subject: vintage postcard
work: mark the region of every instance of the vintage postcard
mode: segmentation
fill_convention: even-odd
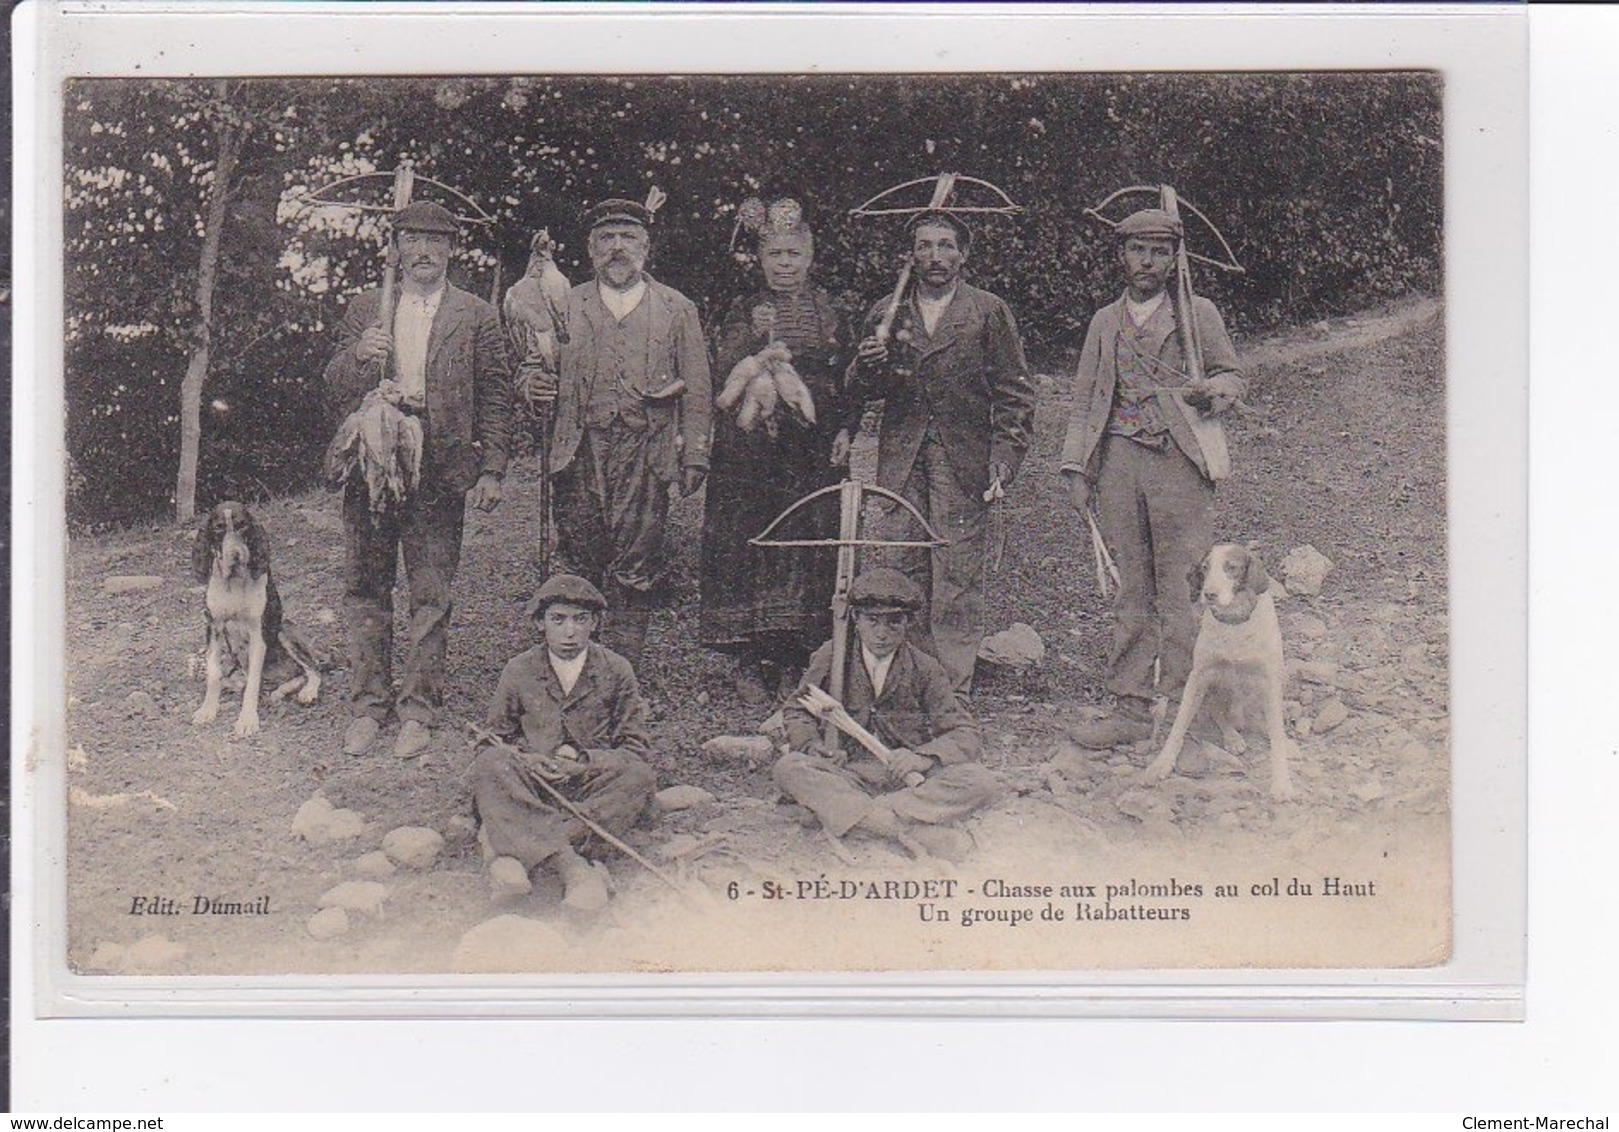
[[[57,274],[63,432],[42,441],[41,505],[63,541],[59,676],[30,799],[63,919],[41,961],[74,996],[203,976],[433,979],[630,976],[1036,978],[1072,987],[1146,970],[1206,986],[1227,980],[1440,982],[1458,969],[1460,836],[1477,819],[1480,782],[1457,774],[1465,750],[1521,761],[1521,670],[1483,675],[1462,653],[1482,577],[1455,549],[1480,538],[1477,470],[1520,435],[1522,312],[1478,287],[1479,233],[1510,230],[1514,206],[1462,179],[1483,120],[1521,160],[1521,100],[1480,106],[1480,77],[1436,54],[1373,70],[1308,49],[1278,66],[1241,53],[1130,69],[1103,55],[1066,67],[1032,46],[953,66],[701,56],[701,67],[580,52],[587,67],[476,65],[457,53],[386,69],[74,71],[41,104],[59,116],[59,168],[40,202]],[[1495,416],[1457,434],[1458,350],[1492,359],[1464,380],[1498,399]]]

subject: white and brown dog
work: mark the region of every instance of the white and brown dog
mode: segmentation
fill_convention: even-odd
[[[1189,728],[1206,697],[1214,693],[1213,715],[1228,751],[1243,754],[1248,746],[1237,730],[1245,705],[1257,692],[1262,702],[1270,750],[1270,793],[1274,799],[1287,800],[1294,794],[1288,765],[1295,746],[1286,733],[1283,700],[1285,672],[1281,631],[1265,566],[1255,553],[1237,544],[1217,544],[1189,574],[1190,600],[1203,603],[1204,612],[1193,651],[1191,671],[1166,745],[1143,774],[1148,782],[1162,781],[1173,772]]]
[[[269,538],[241,502],[221,501],[199,527],[192,555],[192,571],[198,581],[206,584],[206,691],[204,701],[193,717],[194,724],[203,725],[216,719],[224,676],[245,667],[246,679],[241,710],[232,733],[239,739],[259,732],[258,708],[261,684],[266,674],[281,682],[270,696],[276,701],[297,690],[299,703],[312,703],[319,694],[321,679],[317,658],[295,629],[283,619],[282,605],[270,571]]]

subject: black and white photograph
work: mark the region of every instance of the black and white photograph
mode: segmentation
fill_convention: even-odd
[[[1434,967],[1451,957],[1451,609],[1448,601],[1445,82],[1438,70],[74,78],[62,90],[66,586],[66,965],[78,975],[489,974]]]

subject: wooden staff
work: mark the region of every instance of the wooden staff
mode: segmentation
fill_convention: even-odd
[[[701,904],[676,881],[584,813],[545,778],[543,774],[536,773],[531,777],[549,796],[598,836],[647,870],[693,906],[701,910]],[[487,744],[525,763],[529,761],[529,755],[478,725],[468,724],[467,730],[474,736],[475,745]]]

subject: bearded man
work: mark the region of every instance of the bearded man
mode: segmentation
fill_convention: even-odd
[[[712,400],[709,361],[696,306],[681,293],[653,279],[645,269],[651,253],[652,209],[628,200],[609,198],[587,212],[588,250],[595,278],[570,290],[565,314],[569,340],[560,346],[556,422],[549,469],[554,477],[559,558],[564,569],[588,579],[602,590],[609,608],[602,641],[634,664],[639,661],[654,594],[668,567],[664,544],[671,485],[688,497],[701,487],[709,465]]]

